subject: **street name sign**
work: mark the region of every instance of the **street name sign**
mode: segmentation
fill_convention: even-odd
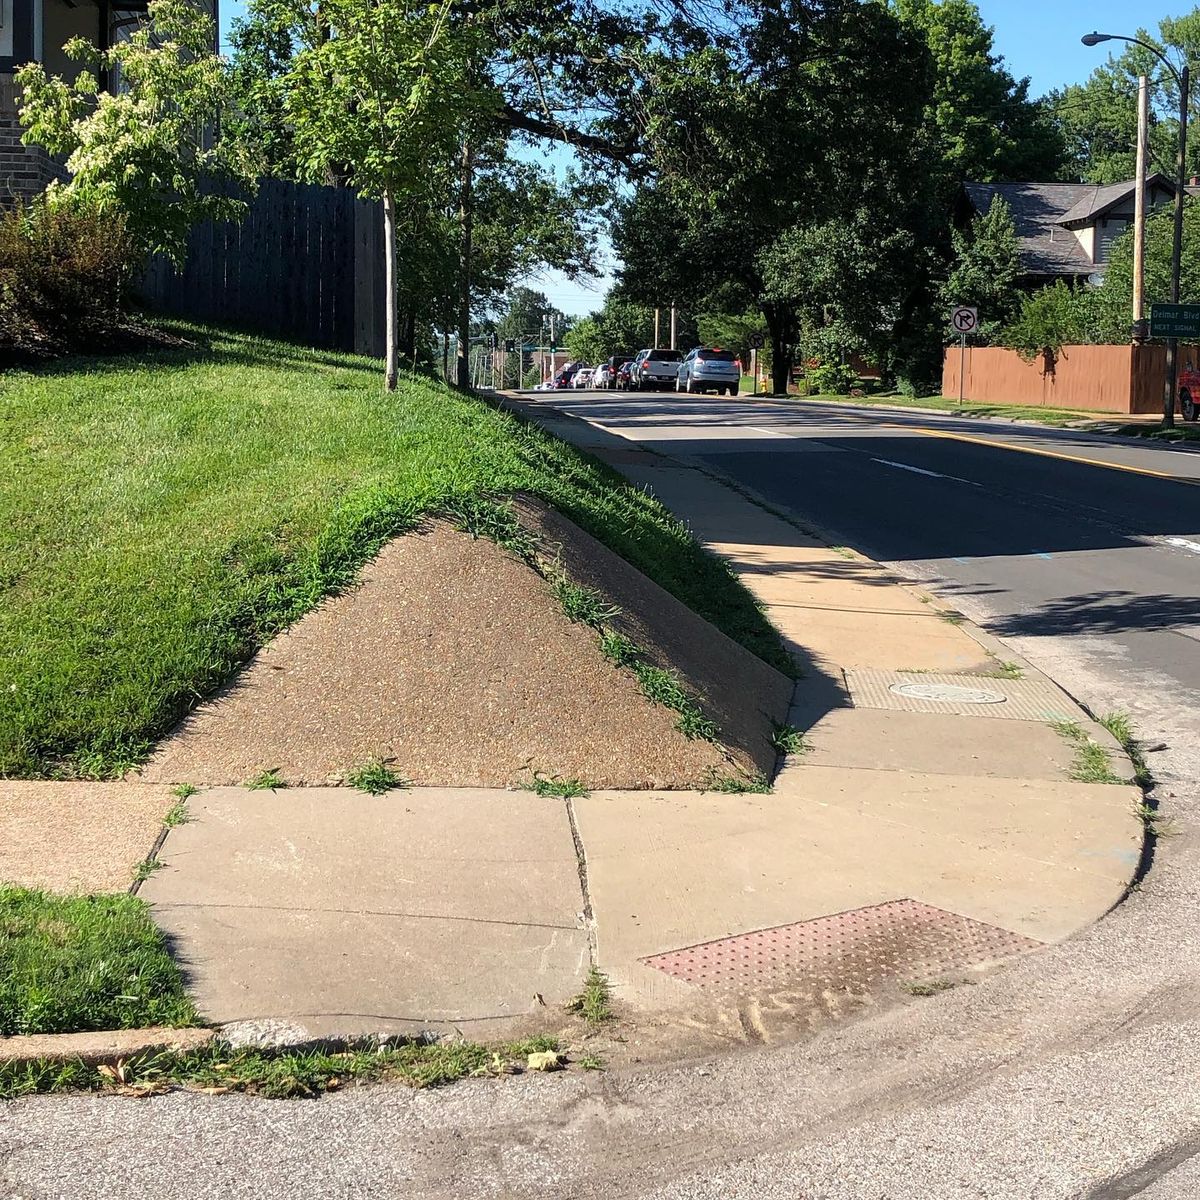
[[[951,323],[955,332],[964,336],[976,330],[978,326],[978,311],[976,307],[958,306],[951,311]]]
[[[1200,304],[1167,304],[1151,304],[1150,337],[1180,338],[1200,340]]]

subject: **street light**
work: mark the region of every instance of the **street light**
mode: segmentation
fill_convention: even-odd
[[[1145,48],[1170,71],[1179,86],[1180,102],[1179,132],[1171,275],[1171,303],[1178,304],[1180,300],[1180,284],[1184,201],[1186,182],[1186,150],[1190,76],[1189,67],[1185,62],[1181,70],[1177,69],[1159,48],[1141,39],[1126,36],[1093,32],[1080,38],[1085,46],[1092,47],[1111,40],[1120,40]],[[1167,343],[1166,382],[1164,390],[1163,413],[1163,428],[1173,427],[1178,371],[1178,337],[1169,337]]]

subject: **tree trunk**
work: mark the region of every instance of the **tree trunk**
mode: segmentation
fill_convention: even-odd
[[[387,392],[394,392],[397,386],[398,370],[397,354],[398,350],[397,294],[398,290],[396,259],[396,232],[394,198],[390,190],[384,191],[383,206],[385,241],[385,300],[386,322],[386,354],[385,385]]]
[[[468,141],[463,143],[461,164],[462,168],[460,202],[460,241],[458,295],[458,340],[456,364],[456,384],[466,390],[470,385],[469,366],[470,344],[470,302],[472,267],[473,213],[473,177],[474,149]]]
[[[783,311],[775,306],[767,306],[762,310],[767,323],[772,347],[772,393],[777,394],[786,394],[789,380],[792,348],[790,344],[788,323],[786,315]]]

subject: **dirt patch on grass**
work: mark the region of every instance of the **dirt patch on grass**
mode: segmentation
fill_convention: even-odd
[[[268,645],[225,692],[190,715],[159,747],[142,773],[150,781],[237,785],[273,767],[289,785],[334,783],[367,761],[380,759],[417,785],[506,786],[529,784],[538,774],[602,788],[697,787],[722,776],[772,772],[771,721],[785,716],[791,683],[569,522],[532,501],[519,506],[522,523],[549,541],[571,575],[602,592],[623,610],[613,620],[655,665],[678,669],[680,681],[721,730],[716,742],[688,738],[675,727],[680,714],[645,697],[635,674],[603,657],[597,630],[568,618],[549,583],[526,563],[486,538],[473,538],[440,519],[388,544],[364,572],[360,586],[327,602]]]

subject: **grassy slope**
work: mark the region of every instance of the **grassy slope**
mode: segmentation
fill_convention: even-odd
[[[530,426],[429,380],[407,379],[394,397],[384,397],[375,362],[214,331],[197,331],[198,349],[107,360],[79,360],[36,372],[0,376],[0,775],[110,774],[130,764],[197,698],[210,692],[271,635],[349,579],[382,541],[457,496],[527,490],[544,498],[744,645],[786,670],[787,661],[776,634],[722,562],[702,551],[664,508],[598,463]]]

